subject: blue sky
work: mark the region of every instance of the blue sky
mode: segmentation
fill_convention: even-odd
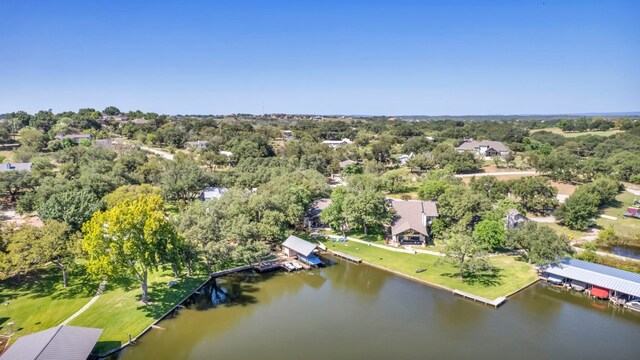
[[[276,1],[161,1],[51,1],[1,0],[0,5],[0,113],[20,110],[33,111],[51,108],[56,112],[114,105],[124,110],[139,110],[171,114],[245,112],[249,113],[410,114],[442,115],[477,114],[532,114],[640,111],[640,1],[558,1],[554,0],[468,1]]]

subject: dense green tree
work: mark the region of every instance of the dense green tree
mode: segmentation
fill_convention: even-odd
[[[549,181],[542,177],[530,176],[514,181],[511,186],[511,190],[514,195],[519,198],[521,204],[526,210],[536,213],[546,213],[551,211],[558,206],[558,200],[556,199],[557,189],[550,185]]]
[[[45,221],[51,219],[66,223],[75,231],[80,230],[84,222],[91,218],[94,213],[102,208],[102,202],[92,193],[85,190],[73,191],[57,193],[48,198],[38,210],[39,217]]]
[[[350,228],[362,230],[366,236],[369,229],[376,228],[380,229],[382,225],[389,222],[393,215],[387,206],[385,198],[379,193],[372,190],[366,190],[359,193],[351,193],[345,197],[343,208],[344,216],[348,223]]]
[[[107,106],[103,111],[104,114],[107,115],[113,116],[122,114],[121,113],[120,111],[117,107],[113,106]]]
[[[421,183],[418,189],[418,196],[423,200],[437,200],[451,185],[444,180],[427,180]]]
[[[504,246],[505,236],[505,228],[504,221],[496,219],[487,218],[480,221],[475,227],[473,231],[473,239],[483,245],[486,249],[495,250]]]
[[[549,226],[532,221],[528,221],[514,229],[507,230],[506,242],[508,246],[514,247],[522,249],[526,252],[526,257],[530,263],[541,265],[552,263],[557,261],[562,257],[570,255],[573,251],[565,235],[560,236]]]
[[[0,194],[5,194],[9,195],[11,201],[16,201],[16,196],[26,191],[35,189],[38,183],[37,179],[29,172],[25,171],[7,171],[3,172],[0,172]]]
[[[450,234],[443,248],[444,259],[439,261],[449,263],[457,268],[459,278],[462,279],[467,276],[472,276],[484,271],[490,270],[492,265],[487,261],[486,252],[484,246],[463,232],[455,233]]]
[[[102,201],[107,208],[111,208],[123,201],[128,200],[134,200],[141,195],[161,195],[163,191],[159,188],[148,184],[143,184],[141,185],[124,185],[119,187],[112,192],[108,194],[103,197]]]
[[[186,161],[175,161],[168,164],[166,171],[162,174],[160,186],[166,199],[185,202],[194,200],[203,189],[210,184],[210,180],[196,164]]]
[[[148,273],[153,271],[163,264],[175,264],[182,248],[182,241],[162,210],[163,203],[160,197],[155,195],[145,195],[133,201],[125,201],[104,212],[97,212],[83,227],[84,238],[82,242],[82,248],[87,254],[87,270],[96,277],[105,276],[109,278],[128,277],[140,282],[142,293],[141,301],[146,304],[149,300],[148,293]]]
[[[32,127],[26,127],[19,131],[19,142],[21,146],[26,147],[35,151],[40,151],[44,148],[46,141],[46,136],[43,131]]]
[[[485,195],[478,194],[463,186],[451,186],[438,198],[438,209],[439,217],[443,222],[449,226],[459,224],[469,230],[478,222],[485,213],[491,209],[491,203]]]
[[[336,187],[331,194],[331,204],[323,210],[320,216],[322,222],[330,226],[334,231],[342,231],[343,235],[346,229],[347,221],[345,215],[344,203],[348,194],[345,187]]]

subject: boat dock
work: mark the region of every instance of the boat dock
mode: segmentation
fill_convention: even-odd
[[[468,293],[458,290],[453,290],[453,294],[461,297],[466,299],[470,299],[474,301],[475,302],[479,302],[483,304],[492,306],[495,308],[499,307],[501,305],[506,301],[506,297],[499,297],[494,300],[485,299],[485,298]]]
[[[358,263],[362,263],[362,259],[356,257],[351,255],[340,252],[333,250],[331,250],[331,252],[334,256],[353,262]]]

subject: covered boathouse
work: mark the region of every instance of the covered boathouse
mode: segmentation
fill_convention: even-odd
[[[316,245],[298,237],[291,235],[285,241],[282,245],[282,249],[284,254],[290,257],[297,257],[297,259],[311,266],[318,266],[324,263],[322,261],[315,253],[317,247]]]
[[[85,360],[90,356],[91,352],[103,331],[102,329],[60,325],[52,328],[21,337],[0,356],[0,360],[43,360],[47,359],[74,360]]]
[[[611,297],[628,300],[635,298],[640,298],[640,274],[635,273],[576,259],[566,258],[560,262],[540,267],[541,277],[550,282],[562,285],[562,284],[576,288],[582,288],[589,291],[592,296],[604,299]]]

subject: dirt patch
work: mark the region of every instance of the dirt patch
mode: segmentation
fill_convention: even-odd
[[[557,189],[559,194],[565,195],[569,195],[573,194],[578,186],[574,184],[566,183],[561,182],[551,181],[551,185]]]
[[[21,226],[28,225],[39,227],[45,226],[40,218],[35,214],[21,215],[16,212],[14,208],[9,208],[7,209],[0,209],[0,221],[9,225],[14,228],[20,228]]]

